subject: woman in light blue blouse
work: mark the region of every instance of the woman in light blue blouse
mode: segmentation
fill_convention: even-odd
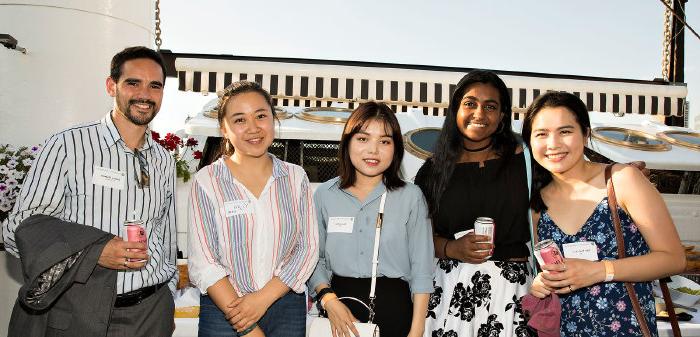
[[[368,320],[367,309],[354,302],[343,303],[336,298],[346,296],[358,298],[368,304],[376,223],[382,195],[387,192],[379,248],[374,323],[378,324],[382,337],[401,336],[423,336],[429,295],[433,290],[433,241],[426,203],[420,188],[401,179],[400,166],[404,151],[401,130],[393,111],[385,104],[370,102],[361,105],[353,112],[346,123],[340,143],[339,176],[326,182],[318,187],[314,196],[319,226],[320,259],[308,286],[314,290],[338,337],[358,335],[352,322]]]

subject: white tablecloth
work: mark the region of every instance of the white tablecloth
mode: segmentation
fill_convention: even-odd
[[[700,310],[700,305],[694,307],[699,310],[698,312],[689,312],[693,317],[690,321],[686,322],[679,322],[679,326],[683,337],[700,337]],[[657,326],[659,334],[659,337],[671,337],[673,336],[670,323],[666,322],[658,322]]]

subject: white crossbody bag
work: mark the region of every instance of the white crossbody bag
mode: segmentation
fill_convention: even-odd
[[[340,297],[339,300],[352,300],[360,303],[369,311],[369,319],[367,323],[354,322],[355,326],[361,337],[380,337],[379,327],[373,321],[375,315],[374,308],[378,260],[379,245],[383,220],[384,207],[387,193],[382,193],[380,204],[375,230],[375,235],[373,251],[371,284],[369,298],[369,305],[358,299],[353,297]],[[308,337],[333,337],[329,318],[319,317],[313,317],[309,331]]]

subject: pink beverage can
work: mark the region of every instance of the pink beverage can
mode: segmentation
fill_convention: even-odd
[[[136,220],[132,220],[126,222],[124,226],[126,233],[126,241],[133,242],[138,242],[147,243],[147,239],[145,230],[142,225],[142,221]],[[134,259],[129,258],[129,262],[142,262],[146,260]],[[129,252],[136,249],[128,249]]]
[[[538,261],[541,265],[564,264],[563,257],[557,245],[554,241],[548,239],[539,242],[534,246],[535,251],[540,258]]]
[[[479,235],[483,235],[491,237],[489,243],[494,244],[495,227],[495,223],[493,219],[488,217],[478,217],[474,223],[474,234]],[[489,254],[493,254],[493,249],[491,249]]]

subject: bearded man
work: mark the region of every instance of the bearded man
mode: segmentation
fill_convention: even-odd
[[[116,54],[112,59],[110,75],[106,80],[106,90],[114,99],[113,109],[100,120],[72,127],[53,135],[46,141],[26,178],[14,208],[3,226],[3,233],[6,249],[12,254],[23,259],[28,255],[34,256],[42,252],[32,252],[30,244],[27,252],[22,251],[24,239],[15,236],[21,223],[30,216],[41,214],[50,216],[58,220],[92,227],[109,234],[103,248],[95,258],[96,266],[116,275],[113,297],[102,302],[108,309],[104,323],[108,336],[171,336],[174,327],[173,318],[174,307],[172,295],[175,285],[176,258],[175,189],[175,163],[170,153],[152,139],[148,124],[157,115],[162,102],[165,80],[165,67],[162,59],[158,53],[146,47],[130,47]],[[95,320],[89,308],[75,308],[74,312],[64,315],[59,324],[52,326],[52,315],[48,316],[49,329],[71,329],[68,320],[73,322],[73,328],[82,324],[81,320]],[[145,231],[146,242],[131,242],[123,240],[126,232],[125,224],[139,222]],[[49,225],[47,235],[55,235],[56,241],[70,239],[52,232]],[[91,301],[90,293],[84,293],[82,301]],[[43,314],[24,308],[31,315]],[[82,331],[80,335],[90,335],[89,331]],[[13,324],[18,324],[13,311]],[[59,296],[70,296],[69,291]]]

